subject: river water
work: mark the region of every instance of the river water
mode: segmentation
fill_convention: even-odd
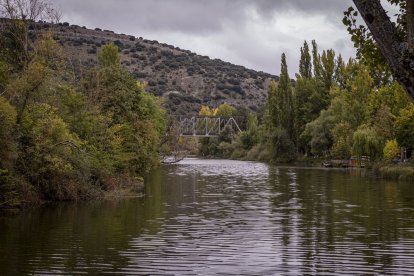
[[[407,183],[389,182],[361,176],[361,171],[271,166],[262,163],[216,160],[187,159],[178,164],[161,167],[147,178],[145,197],[54,205],[30,210],[15,217],[0,217],[0,275],[112,274],[151,275],[299,275],[308,274],[319,275],[342,274],[346,275],[373,274],[414,275],[414,185]]]

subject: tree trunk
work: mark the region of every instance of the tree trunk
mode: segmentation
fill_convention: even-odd
[[[408,0],[406,1],[407,7],[407,26],[408,30],[407,37],[410,50],[410,51],[414,51],[414,1],[410,0]]]
[[[408,37],[408,41],[402,41],[398,35],[395,27],[392,23],[386,12],[382,6],[380,0],[353,0],[354,3],[372,34],[380,50],[391,69],[395,78],[403,87],[413,102],[414,102],[414,54],[410,52],[410,48],[409,46],[412,38],[414,43],[414,29],[412,28],[414,25],[414,4],[411,0],[407,0],[407,8],[409,8],[407,15],[407,21],[409,24]],[[412,36],[409,34],[413,32]]]

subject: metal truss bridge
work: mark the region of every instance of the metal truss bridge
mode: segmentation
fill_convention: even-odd
[[[178,130],[180,136],[210,137],[219,136],[225,128],[230,128],[236,133],[241,131],[241,130],[235,118],[236,117],[212,117],[204,116],[206,117],[191,116],[180,116],[177,118]]]

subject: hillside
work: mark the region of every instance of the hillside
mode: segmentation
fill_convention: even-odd
[[[199,109],[201,104],[213,106],[226,102],[240,109],[247,109],[255,111],[262,107],[265,102],[267,91],[267,87],[271,79],[277,79],[277,77],[269,74],[252,70],[217,59],[213,59],[157,41],[152,41],[123,34],[117,34],[111,31],[98,29],[93,30],[66,23],[62,23],[58,25],[53,25],[46,23],[35,23],[30,28],[30,35],[34,40],[39,32],[52,28],[56,34],[56,38],[64,48],[73,67],[78,77],[80,77],[85,68],[95,65],[97,61],[97,54],[103,45],[113,42],[119,47],[122,63],[134,76],[138,80],[148,82],[147,90],[155,95],[164,97],[167,109],[174,114],[181,114],[196,113]]]

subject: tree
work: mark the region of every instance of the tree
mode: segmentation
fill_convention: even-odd
[[[400,153],[400,149],[396,140],[397,139],[392,139],[394,140],[387,140],[384,147],[383,152],[384,158],[389,161],[392,161],[394,158],[398,157]]]
[[[51,77],[59,74],[63,64],[63,56],[61,48],[53,39],[51,35],[47,33],[41,36],[41,37],[33,46],[33,53],[25,69],[18,73],[18,77],[9,82],[5,89],[5,94],[9,101],[17,107],[17,123],[20,124],[22,116],[28,104],[32,101],[37,100],[39,101],[42,97],[41,93],[48,89],[49,85],[48,81]]]
[[[271,124],[274,128],[280,127],[286,130],[287,134],[290,139],[294,139],[295,134],[294,127],[294,106],[293,91],[290,80],[287,67],[285,54],[282,54],[281,63],[281,71],[278,84],[274,82],[269,86],[269,112]]]
[[[332,99],[327,109],[321,111],[319,117],[307,124],[299,139],[303,143],[311,147],[311,153],[315,155],[326,155],[330,152],[337,157],[346,157],[349,153],[349,148],[353,142],[352,134],[361,124],[368,123],[366,103],[369,96],[372,90],[372,79],[366,67],[351,60],[348,64],[342,66],[343,76],[341,76],[342,81],[342,85],[338,86],[333,86],[330,90],[330,95]]]
[[[4,33],[1,34],[0,43],[0,54],[2,58],[8,60],[17,70],[25,69],[29,62],[31,53],[32,43],[29,37],[29,26],[40,20],[44,20],[53,23],[58,23],[61,17],[60,11],[54,8],[48,1],[42,0],[0,0],[0,13],[10,20],[4,22],[6,27]]]
[[[317,119],[307,124],[304,131],[300,138],[310,142],[311,153],[317,156],[324,156],[328,155],[333,142],[333,138],[332,136],[331,129],[334,127],[336,118],[332,114],[331,110],[323,110],[320,115]]]
[[[400,12],[395,23],[392,22],[383,7],[380,0],[353,0],[354,3],[367,26],[357,26],[355,17],[359,15],[351,6],[345,14],[344,24],[348,26],[348,32],[352,35],[352,39],[359,50],[359,55],[364,57],[376,65],[387,64],[391,70],[395,79],[400,83],[411,99],[414,103],[414,67],[411,65],[414,64],[414,2],[410,0],[389,0],[391,3],[400,5]],[[378,52],[383,54],[379,56]]]
[[[120,68],[121,63],[118,48],[114,43],[111,43],[102,48],[102,49],[98,57],[98,62],[99,66],[103,68],[107,67],[116,68]]]
[[[0,94],[4,94],[3,93],[9,81],[10,76],[9,65],[5,63],[0,61]]]
[[[319,117],[321,111],[327,109],[330,103],[330,90],[342,72],[338,68],[343,69],[344,65],[342,59],[335,61],[335,52],[332,50],[323,51],[321,56],[318,52],[318,47],[316,41],[312,41],[312,62],[310,59],[311,55],[306,40],[301,50],[301,58],[299,64],[300,71],[301,73],[297,75],[297,79],[295,89],[295,121],[298,140],[297,145],[300,152],[309,153],[309,135],[302,135],[305,129],[305,125]],[[312,65],[313,63],[314,75],[312,77]]]
[[[301,56],[299,66],[299,75],[296,77],[307,78],[311,78],[312,76],[312,62],[309,47],[307,41],[305,41],[303,47],[302,46],[300,50],[301,52]]]
[[[206,106],[202,105],[198,114],[198,115],[202,117],[215,116],[215,115],[217,112],[217,110],[213,108],[212,110],[209,106]]]
[[[293,91],[290,80],[287,67],[285,54],[283,52],[281,59],[281,71],[278,84],[273,80],[268,89],[268,119],[267,126],[268,124],[269,135],[271,138],[269,142],[273,152],[273,159],[281,161],[291,161],[295,153],[296,131],[295,127],[294,98]]]
[[[113,44],[109,44],[103,47],[98,57],[99,63],[87,76],[83,82],[83,87],[86,93],[89,103],[98,108],[99,112],[105,117],[109,118],[108,128],[112,135],[114,144],[109,147],[113,152],[116,166],[118,171],[131,175],[141,175],[147,171],[155,164],[159,161],[159,146],[161,142],[161,136],[165,128],[165,113],[161,107],[161,103],[156,97],[145,92],[145,85],[136,81],[128,71],[121,66],[118,48]],[[98,145],[97,149],[102,149]]]
[[[331,152],[332,156],[343,159],[349,158],[351,154],[352,146],[352,138],[353,132],[348,122],[341,122],[337,124],[336,124],[332,130],[331,132],[333,140],[333,146],[332,144]]]
[[[328,97],[330,88],[333,86],[334,80],[335,66],[336,68],[335,59],[335,52],[331,49],[322,52],[321,61],[321,76],[322,82],[326,92],[325,94],[326,96],[324,100],[327,101],[326,97]]]
[[[396,138],[399,145],[405,147],[409,149],[413,149],[414,147],[414,104],[410,104],[405,108],[400,111],[400,115],[396,118],[395,126]]]
[[[4,169],[11,170],[13,166],[17,144],[15,132],[16,130],[16,111],[14,107],[10,105],[6,99],[0,96],[0,170]]]
[[[362,156],[369,156],[371,160],[378,160],[382,156],[383,152],[384,142],[377,132],[373,128],[366,125],[361,125],[358,129],[353,136],[353,146],[352,148],[353,152],[357,157],[360,162]]]
[[[78,196],[78,188],[83,184],[78,176],[83,174],[85,167],[81,165],[83,159],[76,156],[81,153],[81,142],[74,134],[70,132],[67,124],[58,115],[56,109],[47,104],[30,104],[25,112],[24,112],[20,127],[20,152],[16,167],[21,175],[34,186],[44,199],[57,199],[61,200],[74,199]]]
[[[315,40],[312,40],[312,53],[313,69],[314,78],[319,79],[321,78],[321,61],[320,56],[318,52],[318,48],[317,44]]]
[[[236,113],[237,109],[232,106],[226,103],[224,103],[217,107],[217,111],[215,112],[214,116],[231,117],[232,116]]]

